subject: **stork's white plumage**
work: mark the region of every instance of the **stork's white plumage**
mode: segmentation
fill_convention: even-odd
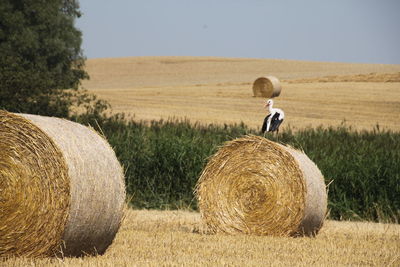
[[[264,123],[262,128],[262,132],[269,131],[279,131],[279,127],[283,120],[285,116],[283,110],[278,108],[273,108],[274,103],[272,99],[268,99],[266,104],[265,105],[266,108],[267,106],[270,114],[265,118]]]
[[[272,118],[275,114],[275,113],[279,113],[279,120],[280,120],[284,119],[284,115],[285,117],[283,110],[278,108],[273,108],[273,105],[274,103],[272,99],[269,99],[266,104],[265,106],[268,107],[269,111],[271,115]]]

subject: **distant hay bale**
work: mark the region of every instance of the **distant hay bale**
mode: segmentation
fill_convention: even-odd
[[[94,131],[80,124],[57,118],[23,114],[13,114],[0,110],[0,257],[19,256],[35,257],[61,255],[68,256],[80,256],[86,254],[102,254],[112,242],[120,226],[125,206],[125,192],[123,171],[112,149],[106,141]]]
[[[305,235],[315,235],[322,226],[325,217],[327,206],[327,195],[323,177],[317,166],[303,153],[292,148],[278,144],[261,137],[253,136],[247,136],[226,143],[210,159],[203,171],[196,186],[195,192],[198,199],[199,210],[204,221],[212,232],[222,232],[231,234],[240,233],[260,235],[288,236]]]
[[[277,77],[271,76],[268,76],[264,77],[260,77],[255,80],[253,84],[253,96],[256,97],[260,97],[271,98],[279,96],[281,92],[281,87],[280,82]]]

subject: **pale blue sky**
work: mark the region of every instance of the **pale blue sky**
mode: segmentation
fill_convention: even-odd
[[[319,61],[400,64],[400,0],[279,0],[131,0],[79,0],[83,16],[76,21],[76,25],[84,34],[82,47],[87,58],[141,56],[204,56],[265,58]]]

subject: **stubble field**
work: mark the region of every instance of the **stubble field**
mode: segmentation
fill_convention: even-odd
[[[221,234],[210,235],[202,224],[198,213],[186,211],[164,211],[128,210],[126,217],[118,234],[113,244],[103,256],[79,258],[53,259],[10,259],[5,263],[10,266],[179,266],[400,266],[400,225],[360,222],[345,222],[327,221],[319,234],[314,238],[298,238],[240,235],[232,236]]]
[[[183,117],[206,124],[211,123],[238,123],[242,122],[255,129],[259,129],[266,114],[264,106],[265,99],[252,97],[252,84],[256,78],[267,75],[274,75],[282,81],[282,93],[275,101],[275,106],[285,110],[286,119],[281,128],[289,127],[296,128],[337,125],[344,122],[356,129],[371,129],[378,124],[383,128],[400,131],[400,65],[332,63],[279,60],[173,57],[136,57],[138,58],[102,59],[87,60],[87,69],[92,79],[84,82],[83,87],[112,103],[114,112],[123,112],[139,120],[148,120],[173,117]]]

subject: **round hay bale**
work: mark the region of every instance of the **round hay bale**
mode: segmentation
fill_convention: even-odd
[[[278,144],[261,137],[253,136],[247,136],[226,143],[210,158],[197,183],[195,193],[197,197],[200,212],[203,219],[212,232],[222,232],[231,234],[240,233],[260,235],[288,236],[305,235],[315,235],[322,226],[326,214],[327,204],[327,195],[323,177],[317,166],[303,153],[292,148]]]
[[[105,139],[98,135],[95,131],[77,123],[57,118],[23,114],[15,114],[0,110],[0,257],[17,256],[37,257],[46,256],[79,256],[89,254],[102,254],[112,242],[122,221],[125,205],[125,189],[123,172],[114,152]]]
[[[271,98],[279,96],[281,92],[281,86],[280,82],[277,77],[271,76],[267,76],[265,77],[261,77],[256,79],[253,84],[253,96],[256,97],[260,97]]]

